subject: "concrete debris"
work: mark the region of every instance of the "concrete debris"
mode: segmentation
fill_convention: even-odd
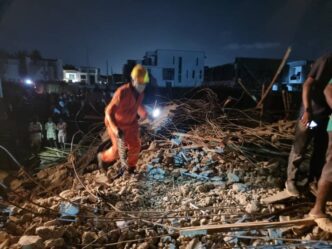
[[[51,226],[43,226],[36,228],[36,234],[42,238],[42,239],[46,240],[50,239],[54,239],[62,237],[64,233],[64,228],[60,226],[61,227]]]
[[[139,174],[131,175],[127,174],[114,180],[109,180],[120,170],[117,162],[108,168],[107,175],[100,173],[93,160],[99,144],[91,139],[92,135],[84,137],[67,162],[40,170],[35,177],[42,186],[39,186],[26,177],[19,175],[14,183],[15,191],[20,194],[9,193],[10,201],[18,205],[5,215],[5,220],[0,220],[4,225],[4,232],[0,232],[0,242],[5,241],[8,248],[84,248],[106,248],[105,244],[118,243],[114,248],[178,248],[185,249],[247,247],[252,244],[259,246],[270,245],[277,245],[280,241],[267,241],[260,239],[244,239],[233,237],[247,235],[276,238],[286,233],[279,234],[279,228],[244,231],[231,231],[208,234],[206,229],[185,232],[189,236],[179,236],[177,229],[194,226],[212,226],[246,221],[259,222],[270,220],[278,220],[280,215],[291,206],[277,204],[265,205],[262,200],[278,192],[283,186],[286,167],[286,161],[294,133],[294,122],[280,122],[258,126],[259,122],[253,121],[255,114],[241,111],[218,113],[222,108],[213,108],[220,103],[209,95],[208,100],[188,100],[187,105],[178,105],[170,111],[170,123],[151,131],[147,125],[142,128],[142,151],[137,165]],[[307,238],[320,240],[324,234],[318,230],[313,233],[311,227],[308,236],[308,231],[296,234],[293,229],[287,231],[287,238]],[[288,210],[286,215],[302,218],[308,211],[308,206],[300,206],[294,211]],[[174,137],[173,132],[178,132],[186,123],[184,135]],[[238,127],[234,124],[239,119]],[[86,158],[92,158],[89,162]]]
[[[22,248],[27,249],[40,249],[44,248],[42,238],[38,236],[23,236],[19,239],[18,243]]]
[[[71,203],[67,202],[62,202],[60,205],[60,211],[61,217],[75,217],[79,212],[79,208]]]
[[[165,171],[163,169],[159,168],[153,168],[153,166],[149,165],[147,167],[147,171],[150,178],[156,180],[164,180],[165,176]]]

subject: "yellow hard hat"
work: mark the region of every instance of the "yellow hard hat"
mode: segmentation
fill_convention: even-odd
[[[145,84],[149,83],[149,76],[147,71],[141,64],[137,64],[132,70],[131,74],[131,78],[134,79],[140,78],[144,81],[141,83]]]

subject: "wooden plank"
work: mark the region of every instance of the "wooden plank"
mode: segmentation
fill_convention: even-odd
[[[293,197],[295,196],[292,196],[286,189],[284,190],[279,192],[274,195],[270,196],[266,198],[262,199],[262,202],[266,204],[270,204],[280,201],[285,200],[289,198]]]
[[[237,223],[231,224],[209,225],[193,227],[181,228],[179,231],[181,236],[190,237],[197,235],[211,234],[221,232],[225,232],[241,230],[261,229],[265,229],[277,227],[277,228],[282,227],[286,227],[304,225],[310,225],[315,224],[314,218],[306,218],[304,219],[299,219],[287,221],[269,222],[259,222],[261,221],[255,222]]]

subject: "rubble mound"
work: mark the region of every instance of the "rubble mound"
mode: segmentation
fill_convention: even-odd
[[[274,123],[263,123],[255,119],[256,113],[252,110],[225,109],[218,102],[213,92],[207,92],[206,97],[201,99],[190,99],[169,103],[163,107],[162,117],[151,125],[142,125],[142,139],[143,147],[138,165],[139,173],[135,175],[125,174],[119,178],[113,179],[121,165],[118,162],[110,166],[106,175],[98,170],[95,160],[96,153],[104,145],[107,138],[92,131],[84,136],[79,145],[72,150],[65,163],[45,168],[28,178],[25,171],[20,172],[12,182],[2,209],[0,239],[0,248],[184,248],[225,248],[254,246],[258,247],[271,246],[299,246],[299,248],[312,248],[316,245],[327,243],[331,238],[330,234],[322,231],[311,220],[302,219],[311,207],[306,198],[292,199],[286,202],[266,205],[262,200],[282,190],[286,174],[286,164],[293,137],[295,123],[290,121],[281,121]]]

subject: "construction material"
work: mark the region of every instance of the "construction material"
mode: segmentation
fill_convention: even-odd
[[[276,81],[282,71],[292,50],[291,47],[288,47],[282,60],[281,64],[280,64],[278,69],[269,85],[268,86],[265,91],[262,91],[263,94],[260,100],[257,104],[256,106],[257,108],[261,108],[262,105],[267,96],[270,92],[270,89],[271,91],[273,85]]]
[[[293,194],[292,196],[286,189],[284,190],[279,192],[274,195],[270,196],[266,198],[262,199],[262,202],[266,204],[270,204],[281,201],[291,198],[294,198]]]
[[[304,225],[311,225],[315,224],[314,219],[310,218],[306,219],[300,219],[288,221],[272,222],[252,222],[242,223],[228,224],[214,225],[210,225],[195,227],[189,227],[180,229],[180,235],[187,237],[188,236],[190,237],[198,235],[204,235],[216,233],[220,232],[224,232],[244,230],[265,229],[270,228],[279,227],[277,228],[284,227]]]
[[[11,184],[16,186],[14,191],[8,193],[9,202],[5,208],[13,211],[5,215],[3,223],[6,231],[4,238],[10,238],[8,248],[23,235],[37,236],[36,232],[55,230],[60,232],[52,239],[42,238],[43,246],[60,245],[64,247],[100,248],[108,245],[123,248],[144,248],[148,247],[173,248],[186,248],[187,246],[198,245],[208,248],[222,248],[245,247],[251,245],[265,246],[292,245],[291,241],[276,240],[279,235],[288,238],[308,240],[326,240],[326,234],[319,232],[314,222],[302,218],[309,212],[311,204],[303,204],[296,198],[292,202],[265,204],[263,200],[279,192],[284,183],[283,179],[286,174],[286,162],[293,138],[295,122],[289,121],[281,121],[273,123],[260,122],[258,110],[243,110],[224,108],[213,92],[206,90],[201,92],[204,98],[175,101],[164,106],[161,115],[168,113],[163,122],[143,125],[141,130],[142,150],[137,166],[138,175],[125,175],[110,181],[107,176],[116,175],[121,160],[108,169],[107,175],[100,174],[94,158],[103,145],[103,136],[93,129],[84,135],[76,146],[72,146],[67,161],[52,167],[42,169],[32,178],[36,184],[24,174],[18,174]],[[189,239],[179,235],[187,232],[198,237]],[[300,226],[298,229],[279,230],[284,227]],[[240,238],[240,236],[257,236],[254,240]],[[288,216],[290,220],[279,221],[281,216]],[[327,212],[332,210],[328,204]],[[68,211],[73,207],[75,212]]]

